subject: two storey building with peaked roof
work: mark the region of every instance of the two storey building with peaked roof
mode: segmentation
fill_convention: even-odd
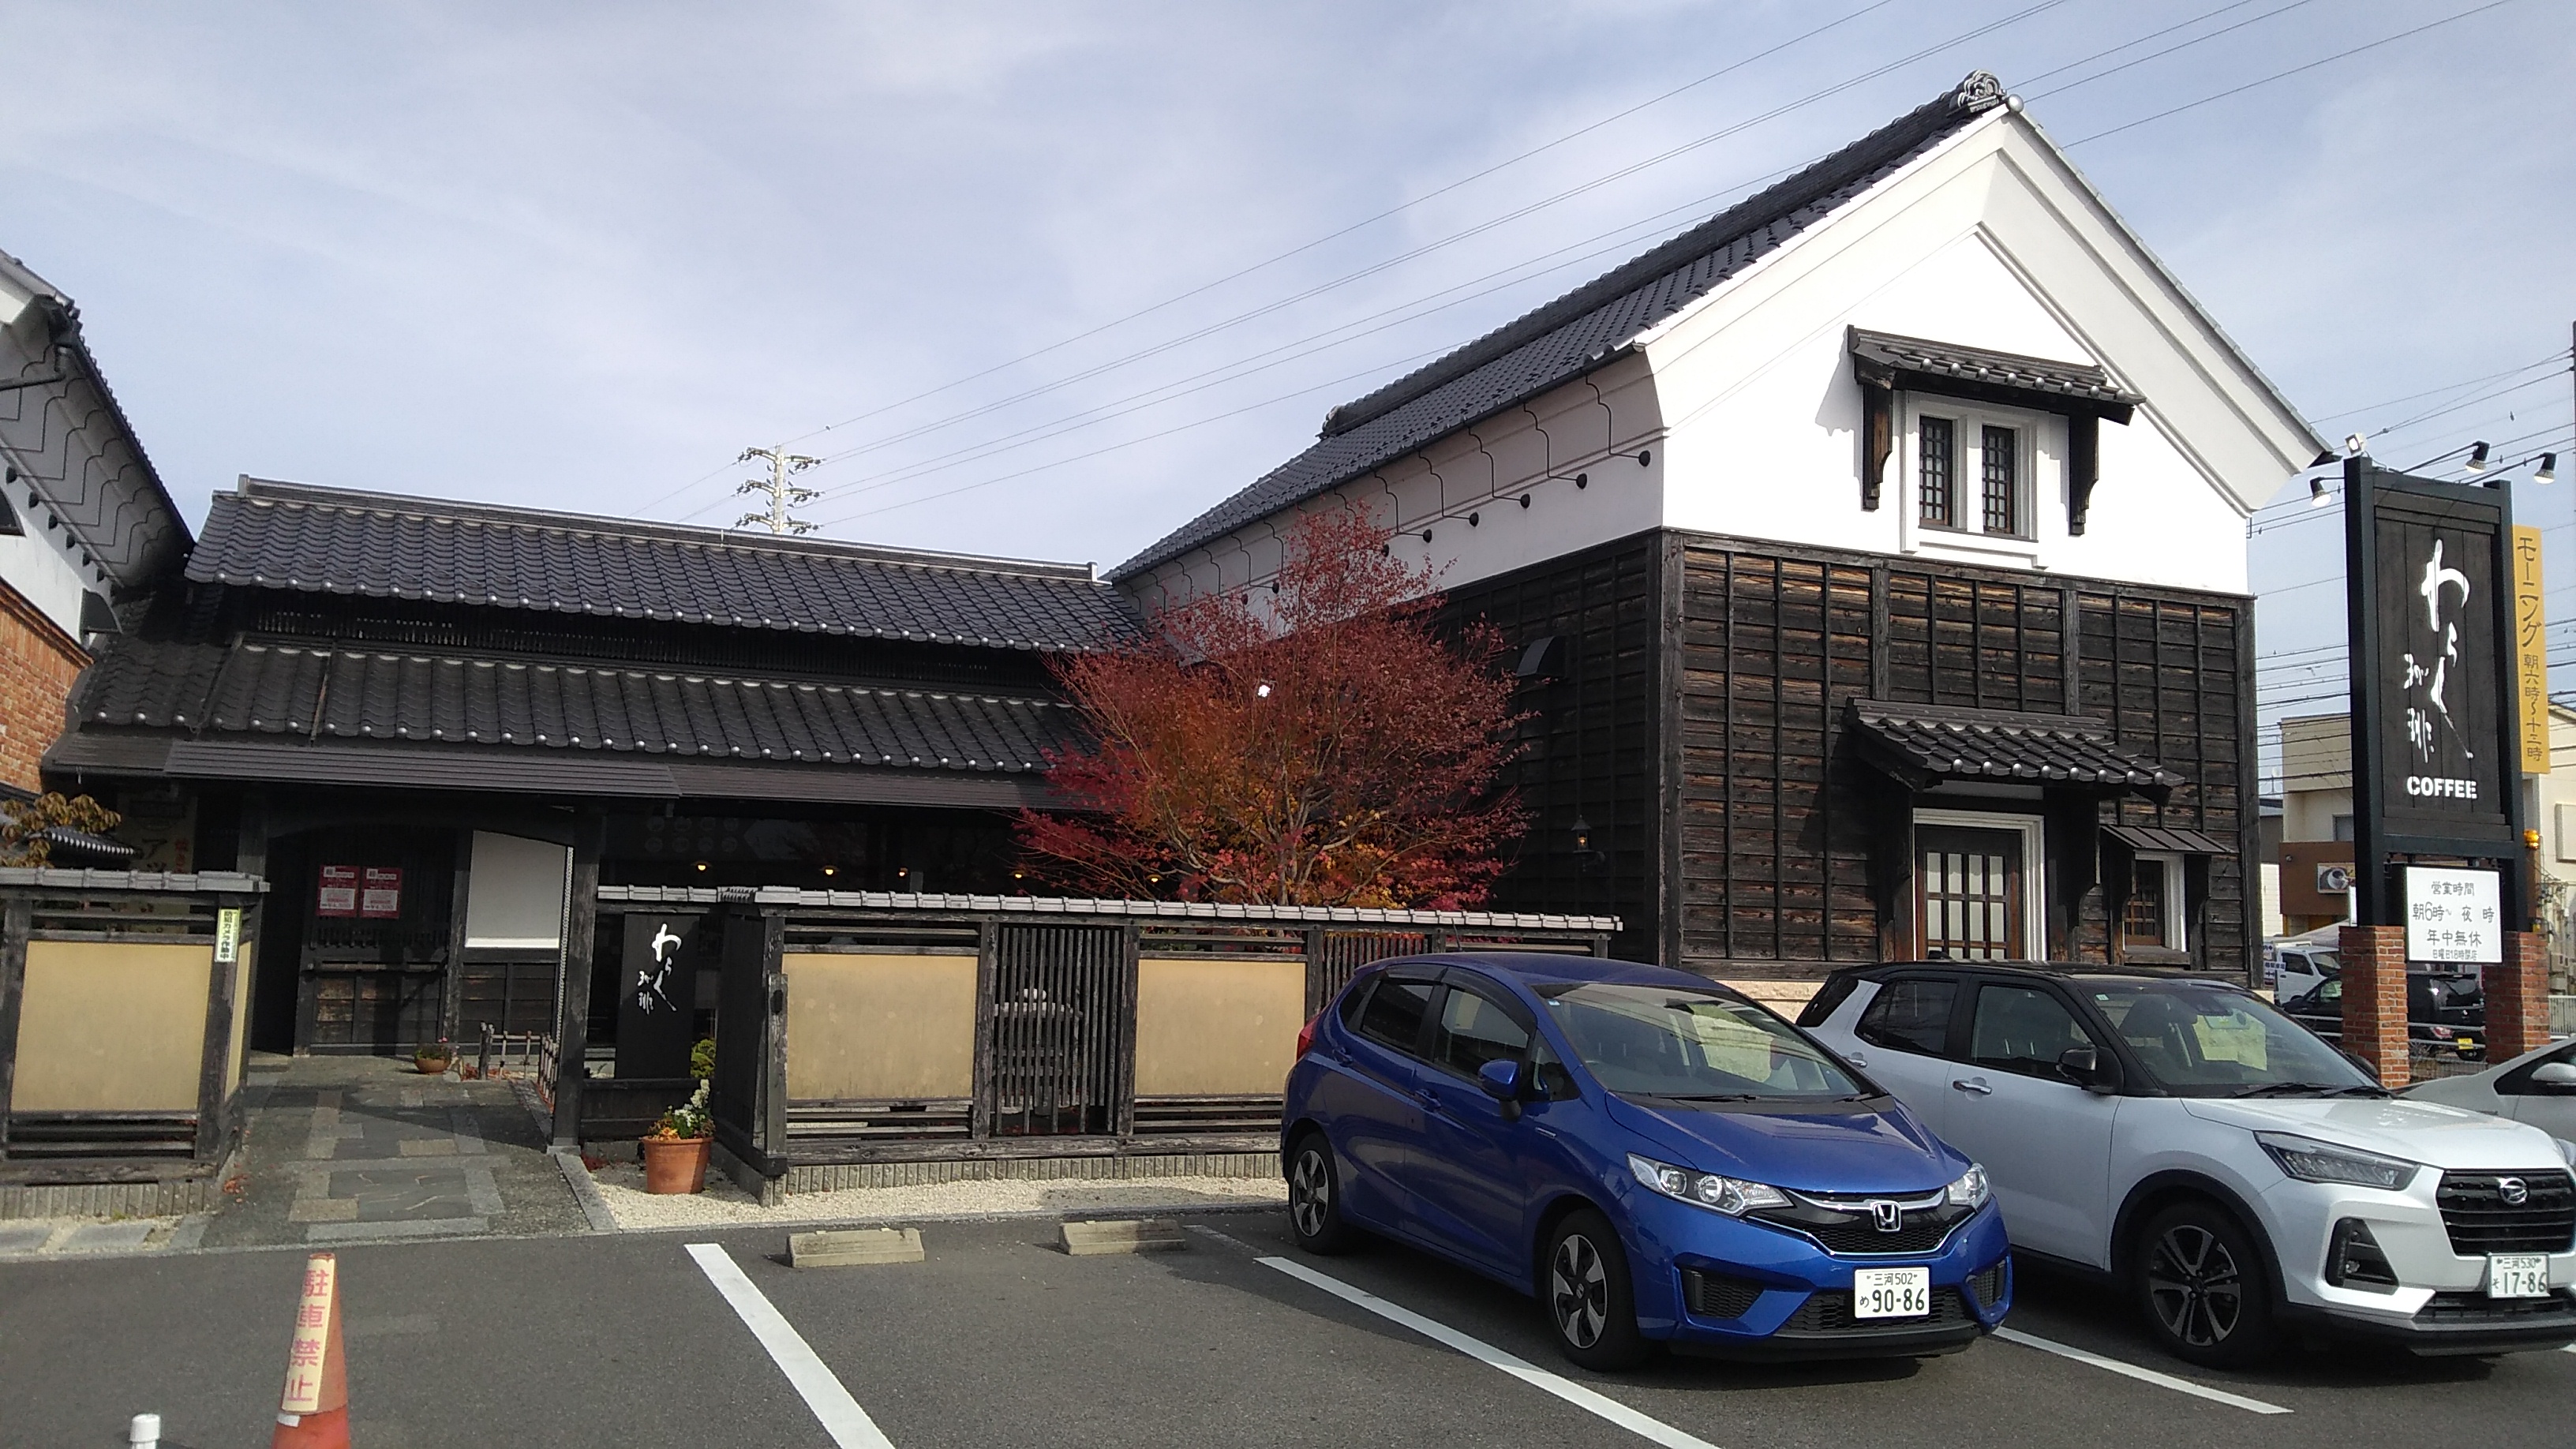
[[[1359,508],[1395,531],[1395,549],[1436,567],[1454,615],[1487,618],[1513,640],[1530,721],[1516,778],[1538,821],[1495,906],[1619,914],[1622,953],[1732,978],[1814,978],[1840,964],[1932,955],[2172,962],[2242,972],[2258,947],[2253,648],[2245,517],[2319,450],[2319,440],[1993,78],[1983,74],[1575,291],[1328,415],[1314,445],[1110,573],[1146,609],[1211,591],[1260,590],[1278,566],[1282,523],[1306,509]]]
[[[558,982],[593,983],[588,1015],[614,1034],[617,940],[602,938],[590,971],[592,907],[599,885],[1012,892],[1011,814],[1049,801],[1043,758],[1075,729],[1050,687],[1048,659],[1133,638],[1131,606],[1085,567],[914,552],[248,480],[215,502],[179,581],[83,675],[46,772],[107,802],[175,797],[198,869],[247,871],[271,879],[253,993],[253,1043],[271,1049],[384,1051],[495,1028],[546,1031],[558,1021]]]

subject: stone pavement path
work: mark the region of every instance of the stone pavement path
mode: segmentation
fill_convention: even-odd
[[[457,1082],[414,1072],[407,1062],[381,1058],[264,1059],[254,1070],[244,1154],[226,1191],[227,1205],[206,1224],[201,1241],[208,1247],[279,1243],[327,1244],[423,1237],[589,1231],[589,1223],[531,1116],[506,1082]]]

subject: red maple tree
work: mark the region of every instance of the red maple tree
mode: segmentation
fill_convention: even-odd
[[[1392,559],[1386,532],[1351,510],[1318,510],[1291,528],[1276,586],[1257,604],[1243,591],[1203,596],[1161,614],[1149,642],[1060,664],[1057,677],[1091,732],[1089,749],[1051,753],[1049,780],[1079,813],[1022,812],[1017,833],[1030,867],[1055,886],[1083,895],[1260,903],[1459,909],[1480,903],[1526,824],[1524,809],[1495,782],[1514,753],[1510,680],[1500,668],[1501,636],[1481,622],[1452,640],[1435,631],[1432,574]]]

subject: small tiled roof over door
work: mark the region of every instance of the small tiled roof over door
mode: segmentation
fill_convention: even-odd
[[[1121,595],[1084,566],[983,558],[416,498],[244,479],[237,492],[217,495],[185,574],[191,582],[246,588],[463,604],[533,612],[686,623],[1061,653],[1111,648],[1137,636],[1138,621]]]
[[[1851,704],[1851,724],[1860,731],[1875,762],[1911,784],[1968,781],[2068,786],[2158,796],[2186,782],[2183,776],[2120,748],[2108,722],[2081,716],[1857,700]]]

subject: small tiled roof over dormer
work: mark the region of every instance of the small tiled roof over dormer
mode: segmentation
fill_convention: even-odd
[[[1110,648],[1137,636],[1138,622],[1121,595],[1084,566],[943,554],[244,479],[238,491],[217,496],[185,573],[190,582],[243,588],[423,601],[538,612],[1060,653]]]
[[[2144,398],[2119,386],[2103,368],[2091,364],[2052,360],[1852,328],[1847,343],[1861,381],[1886,386],[1923,388],[2061,410],[2068,406],[2124,424]]]
[[[1319,440],[1295,457],[1114,569],[1107,577],[1126,580],[1369,472],[1470,424],[1582,377],[1622,355],[1634,340],[1797,236],[2007,99],[1995,77],[1979,71],[1932,101],[1538,309],[1328,414]]]

